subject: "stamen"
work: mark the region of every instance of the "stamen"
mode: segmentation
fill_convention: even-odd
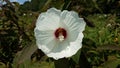
[[[64,40],[64,36],[62,35],[61,35],[58,37],[60,42],[62,42]]]

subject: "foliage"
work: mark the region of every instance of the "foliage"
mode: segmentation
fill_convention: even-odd
[[[118,0],[33,0],[30,2],[26,1],[24,4],[20,4],[16,2],[9,2],[9,0],[3,0],[7,3],[6,4],[0,4],[1,5],[2,5],[0,11],[0,68],[27,68],[40,68],[38,67],[45,68],[58,68],[62,66],[64,68],[115,68],[120,67],[120,17],[120,1]],[[46,10],[51,7],[55,7],[62,10],[73,10],[79,13],[80,17],[84,18],[87,24],[86,29],[84,32],[83,46],[81,50],[75,55],[71,58],[63,59],[61,59],[57,61],[47,57],[48,56],[44,55],[42,51],[37,49],[36,44],[35,46],[35,41],[33,32],[36,20],[38,16],[41,12],[46,11]],[[3,3],[2,0],[0,3]]]

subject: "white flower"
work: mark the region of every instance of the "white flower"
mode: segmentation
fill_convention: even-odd
[[[70,57],[76,53],[82,46],[82,42],[83,34],[82,32],[85,28],[86,23],[84,22],[83,18],[79,18],[78,14],[76,12],[72,11],[66,11],[68,10],[61,11],[54,8],[51,8],[46,11],[48,12],[41,13],[38,18],[36,24],[36,26],[34,30],[36,39],[36,41],[38,48],[42,50],[48,57],[52,57],[57,60],[58,59],[66,57]]]

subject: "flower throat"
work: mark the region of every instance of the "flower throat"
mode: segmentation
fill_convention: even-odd
[[[58,28],[55,32],[55,36],[58,40],[59,38],[59,41],[62,41],[66,39],[67,35],[67,31],[63,28]]]

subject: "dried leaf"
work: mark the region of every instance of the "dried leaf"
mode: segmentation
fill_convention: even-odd
[[[120,46],[114,45],[104,45],[97,47],[96,51],[97,50],[120,50]]]

